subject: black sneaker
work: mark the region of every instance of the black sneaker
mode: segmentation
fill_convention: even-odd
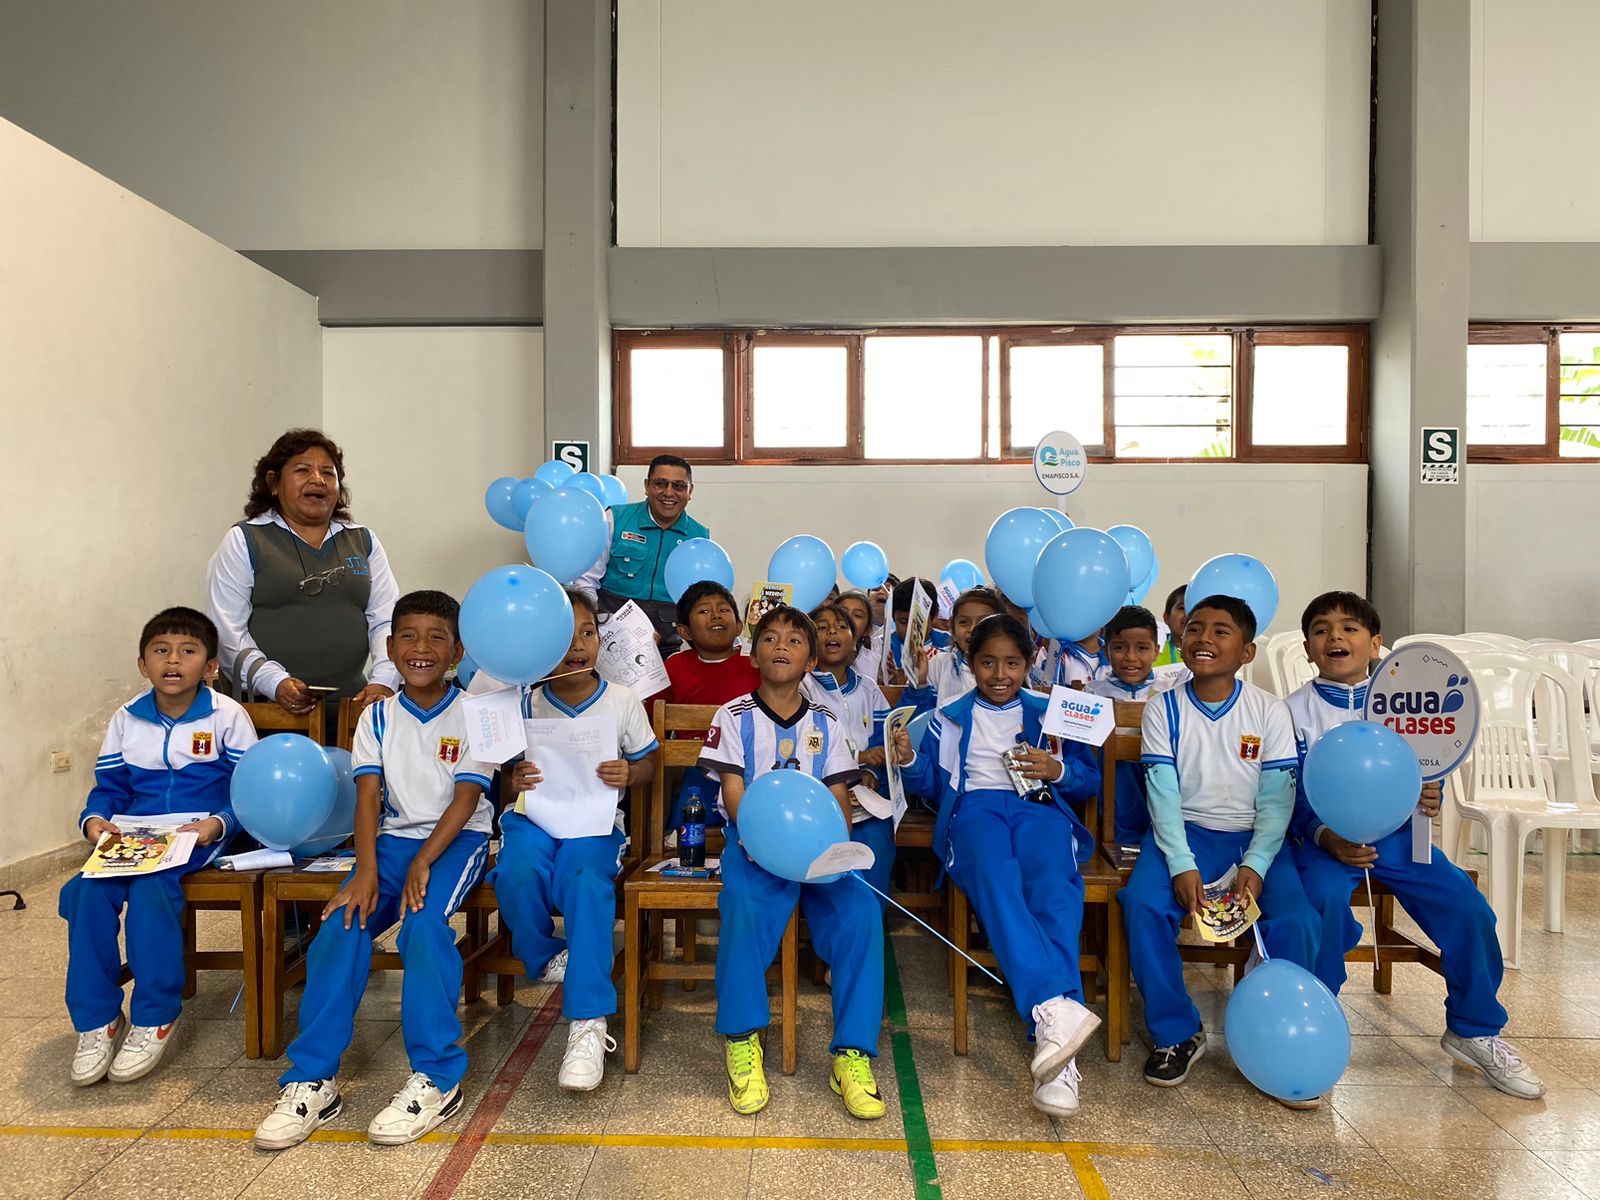
[[[1204,1055],[1206,1037],[1203,1029],[1181,1044],[1155,1048],[1147,1059],[1144,1069],[1144,1076],[1147,1082],[1160,1087],[1175,1087],[1185,1081],[1193,1064]]]

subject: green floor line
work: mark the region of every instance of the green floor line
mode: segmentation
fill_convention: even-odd
[[[884,937],[885,963],[885,992],[899,1099],[916,1200],[938,1200],[942,1195],[934,1152],[912,1050],[905,1001],[893,946],[893,936]]]

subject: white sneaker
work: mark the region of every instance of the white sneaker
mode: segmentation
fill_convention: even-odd
[[[1053,1080],[1035,1085],[1033,1092],[1033,1106],[1049,1115],[1066,1118],[1076,1115],[1080,1107],[1079,1086],[1082,1078],[1073,1059]]]
[[[616,1042],[607,1035],[607,1018],[576,1020],[570,1023],[568,1044],[558,1075],[558,1085],[565,1090],[583,1092],[591,1091],[598,1087],[603,1078],[605,1053],[616,1050]]]
[[[459,1084],[447,1094],[441,1092],[424,1073],[414,1072],[386,1108],[373,1119],[368,1130],[369,1141],[381,1145],[401,1145],[414,1142],[457,1113],[462,1106],[463,1096]]]
[[[1101,1024],[1100,1018],[1078,1002],[1065,996],[1059,996],[1034,1007],[1032,1014],[1035,1024],[1036,1051],[1031,1066],[1032,1075],[1038,1085],[1053,1081]]]
[[[1441,1038],[1441,1047],[1456,1061],[1479,1068],[1495,1088],[1513,1096],[1524,1099],[1537,1099],[1545,1093],[1545,1085],[1534,1070],[1524,1061],[1509,1042],[1498,1036],[1467,1038],[1447,1030]]]
[[[540,975],[540,982],[550,984],[563,983],[569,957],[569,950],[563,949],[548,961]]]
[[[71,1069],[71,1081],[74,1086],[88,1086],[104,1078],[127,1031],[127,1025],[120,1011],[115,1020],[107,1026],[79,1034]]]
[[[259,1149],[271,1151],[282,1150],[301,1143],[319,1128],[336,1118],[342,1109],[342,1098],[333,1079],[293,1082],[284,1086],[274,1107],[258,1126],[253,1140]]]
[[[127,1035],[108,1072],[108,1078],[114,1082],[129,1082],[139,1079],[151,1072],[159,1062],[171,1040],[170,1036],[175,1027],[175,1021],[161,1026],[130,1025]]]

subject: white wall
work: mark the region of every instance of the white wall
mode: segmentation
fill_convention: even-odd
[[[1467,629],[1500,632],[1518,636],[1580,640],[1600,637],[1600,529],[1594,518],[1600,498],[1600,480],[1592,463],[1528,465],[1470,465],[1467,470]]]
[[[1362,243],[1366,242],[1371,11],[1365,0],[1211,1],[1012,0],[1003,6],[959,0],[819,0],[802,6],[769,0],[620,0],[618,20],[618,243],[630,246],[742,246]]]
[[[402,590],[439,588],[460,599],[473,581],[490,567],[527,558],[522,539],[493,525],[484,511],[483,491],[490,480],[502,475],[526,476],[547,457],[543,425],[543,330],[535,328],[326,329],[323,334],[323,427],[345,449],[356,519],[372,528],[383,542]]]
[[[1600,157],[1594,153],[1592,135],[1600,116],[1600,102],[1594,86],[1594,55],[1600,40],[1600,5],[1591,0],[1473,0],[1470,236],[1477,241],[1600,241]]]
[[[8,467],[0,473],[0,572],[7,599],[0,634],[0,799],[6,813],[0,865],[70,843],[106,724],[117,705],[140,691],[137,638],[145,619],[171,604],[204,607],[204,566],[225,530],[240,514],[254,460],[284,428],[318,421],[321,340],[314,299],[5,121],[0,123],[0,416],[8,441]],[[52,775],[50,752],[70,751],[74,769]]]
[[[1273,629],[1295,628],[1304,605],[1323,589],[1366,587],[1367,469],[1364,465],[1253,465],[1248,464],[1094,465],[1084,486],[1067,501],[1074,523],[1102,527],[1125,522],[1141,526],[1153,539],[1163,569],[1146,603],[1156,607],[1206,559],[1227,552],[1247,552],[1267,563],[1279,582],[1281,601]],[[691,512],[733,558],[741,594],[764,575],[773,549],[792,534],[812,533],[825,539],[838,555],[855,540],[874,540],[884,547],[897,574],[935,576],[946,562],[961,556],[982,564],[987,528],[1002,511],[1021,505],[1047,505],[1050,500],[1026,466],[949,467],[697,467]],[[643,467],[621,470],[634,499],[642,498]]]
[[[542,230],[543,0],[203,0],[50,0],[0,6],[0,113],[209,234],[238,249],[521,248],[540,246]]]

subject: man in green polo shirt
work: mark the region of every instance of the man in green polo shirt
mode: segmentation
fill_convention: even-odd
[[[664,657],[680,647],[676,631],[676,606],[667,591],[664,579],[665,564],[672,551],[686,539],[710,537],[708,529],[685,512],[693,493],[692,470],[686,459],[673,455],[659,455],[652,460],[645,481],[646,501],[613,508],[613,537],[599,588],[600,607],[611,613],[632,599],[651,619],[660,637],[660,648]]]

